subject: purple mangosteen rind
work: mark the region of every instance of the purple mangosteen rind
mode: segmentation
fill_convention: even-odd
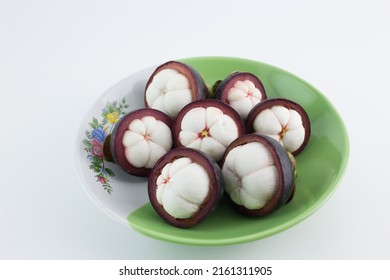
[[[290,203],[295,196],[296,190],[296,185],[294,185],[292,192],[290,196],[287,200],[285,204],[286,204]]]
[[[184,75],[184,76],[188,78],[190,84],[190,88],[192,95],[192,101],[206,99],[209,94],[209,90],[202,77],[198,71],[190,65],[177,61],[169,61],[161,65],[156,68],[149,78],[146,84],[144,94],[144,104],[146,108],[151,108],[146,99],[146,92],[154,77],[157,74],[161,71],[167,69],[173,69]]]
[[[173,137],[173,143],[174,147],[183,147],[180,140],[179,136],[181,129],[181,124],[184,117],[189,111],[195,108],[201,107],[202,108],[214,107],[219,109],[225,114],[229,115],[235,122],[237,126],[238,132],[238,137],[239,137],[245,134],[245,125],[241,117],[236,110],[227,104],[219,100],[215,99],[203,99],[205,100],[200,100],[192,102],[188,104],[184,107],[179,112],[175,119],[172,127]]]
[[[110,152],[112,160],[118,166],[127,173],[131,175],[143,177],[147,177],[151,172],[152,168],[140,167],[135,167],[129,163],[125,156],[125,148],[122,142],[123,137],[125,133],[128,129],[129,125],[133,120],[140,119],[146,116],[153,116],[158,120],[163,122],[170,128],[172,127],[173,121],[169,116],[162,112],[154,109],[148,108],[143,108],[128,113],[124,116],[116,123],[112,132],[110,135],[109,144]]]
[[[206,219],[216,208],[224,193],[222,172],[218,164],[208,155],[200,151],[190,148],[180,147],[182,148],[176,148],[171,150],[158,160],[151,173],[148,180],[148,194],[150,202],[152,206],[160,217],[168,223],[176,227],[185,228],[193,227]],[[166,165],[182,157],[187,157],[199,164],[204,168],[208,175],[210,180],[210,189],[209,193],[197,212],[192,217],[184,219],[179,219],[172,216],[166,212],[162,205],[158,202],[156,194],[157,190],[157,179]]]
[[[295,183],[294,169],[291,160],[286,151],[281,144],[269,136],[257,134],[247,134],[238,138],[229,145],[222,159],[222,167],[229,152],[236,147],[254,142],[260,143],[267,147],[273,157],[276,168],[278,172],[278,179],[279,185],[277,191],[269,202],[263,207],[259,209],[249,209],[232,201],[229,194],[227,195],[233,207],[239,212],[247,216],[254,217],[260,217],[265,216],[275,211],[285,204],[293,194]]]
[[[311,132],[311,126],[309,117],[307,113],[303,107],[298,103],[288,99],[284,98],[274,98],[270,99],[267,99],[254,106],[249,113],[246,123],[246,133],[250,134],[255,132],[253,126],[253,124],[256,118],[263,110],[268,109],[274,106],[282,106],[288,109],[292,109],[299,113],[301,117],[303,126],[305,130],[305,135],[304,140],[300,147],[296,150],[290,153],[294,156],[298,155],[306,146],[310,138]]]
[[[261,92],[262,96],[262,100],[268,99],[267,98],[267,97],[265,89],[262,83],[259,78],[255,75],[249,72],[234,72],[228,76],[217,85],[215,91],[215,98],[227,103],[228,103],[228,93],[231,88],[234,87],[235,82],[248,80],[252,81],[257,89]]]

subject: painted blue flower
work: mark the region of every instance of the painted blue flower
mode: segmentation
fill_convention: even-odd
[[[92,134],[91,132],[92,137],[102,143],[103,143],[105,138],[106,138],[107,134],[106,133],[101,127],[97,127],[96,129],[92,130]]]

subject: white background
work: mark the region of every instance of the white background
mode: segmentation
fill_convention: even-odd
[[[251,1],[247,0],[233,1],[170,1],[118,1],[14,1],[0,0],[0,184],[0,259],[390,259],[390,188],[389,179],[390,135],[389,119],[390,5],[388,1]],[[269,63],[294,73],[309,82],[326,95],[340,113],[349,132],[351,151],[347,171],[336,192],[320,210],[293,228],[268,238],[244,244],[220,247],[195,247],[173,244],[148,238],[116,222],[95,206],[81,186],[74,167],[74,145],[80,122],[85,112],[98,97],[115,83],[138,70],[173,59],[209,55],[242,57]]]

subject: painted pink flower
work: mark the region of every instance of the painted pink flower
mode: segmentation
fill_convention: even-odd
[[[91,139],[90,142],[92,146],[92,154],[97,157],[99,158],[103,158],[103,147],[102,143],[95,139]]]
[[[100,176],[97,177],[100,183],[103,184],[107,183],[106,179],[102,176],[98,175]]]

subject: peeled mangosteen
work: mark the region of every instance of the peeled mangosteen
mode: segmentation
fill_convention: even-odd
[[[245,127],[243,121],[239,115],[232,107],[221,101],[213,99],[201,100],[193,102],[187,105],[180,111],[175,120],[172,128],[174,145],[176,147],[187,147],[197,149],[211,156],[215,161],[219,162],[228,145],[234,140],[245,133]]]
[[[208,93],[208,89],[204,81],[199,73],[195,69],[188,65],[177,61],[169,61],[157,67],[150,77],[146,85],[144,96],[145,107],[159,110],[165,113],[172,118],[175,118],[178,113],[184,106],[193,101],[207,98]]]
[[[170,224],[178,227],[187,228],[198,224],[204,220],[216,207],[223,194],[222,177],[221,170],[217,163],[209,156],[197,150],[186,148],[177,148],[171,150],[160,159],[156,164],[148,180],[148,193],[150,201],[152,205],[160,217]]]
[[[236,110],[245,121],[249,112],[253,107],[261,101],[267,98],[264,86],[258,77],[248,72],[235,72],[230,75],[223,80],[218,85],[215,90],[215,98],[219,99],[224,102],[228,104]]]
[[[129,113],[123,117],[117,122],[111,135],[107,138],[109,142],[105,144],[105,156],[110,159],[119,166],[126,172],[132,175],[139,176],[148,176],[157,160],[172,148],[172,134],[171,129],[173,121],[170,117],[158,110],[144,108]],[[106,148],[109,144],[109,149]]]
[[[237,139],[229,145],[224,155],[222,163],[222,171],[224,178],[224,188],[235,208],[240,212],[246,215],[255,217],[264,216],[273,212],[286,203],[292,196],[295,182],[294,169],[291,160],[286,151],[279,142],[268,136],[256,134],[247,134]]]
[[[278,141],[284,148],[295,156],[301,152],[305,147],[309,140],[311,132],[310,120],[306,112],[301,105],[288,99],[280,98],[266,99],[253,108],[248,115],[247,122],[247,132],[250,133],[254,132],[256,133],[268,135]]]

